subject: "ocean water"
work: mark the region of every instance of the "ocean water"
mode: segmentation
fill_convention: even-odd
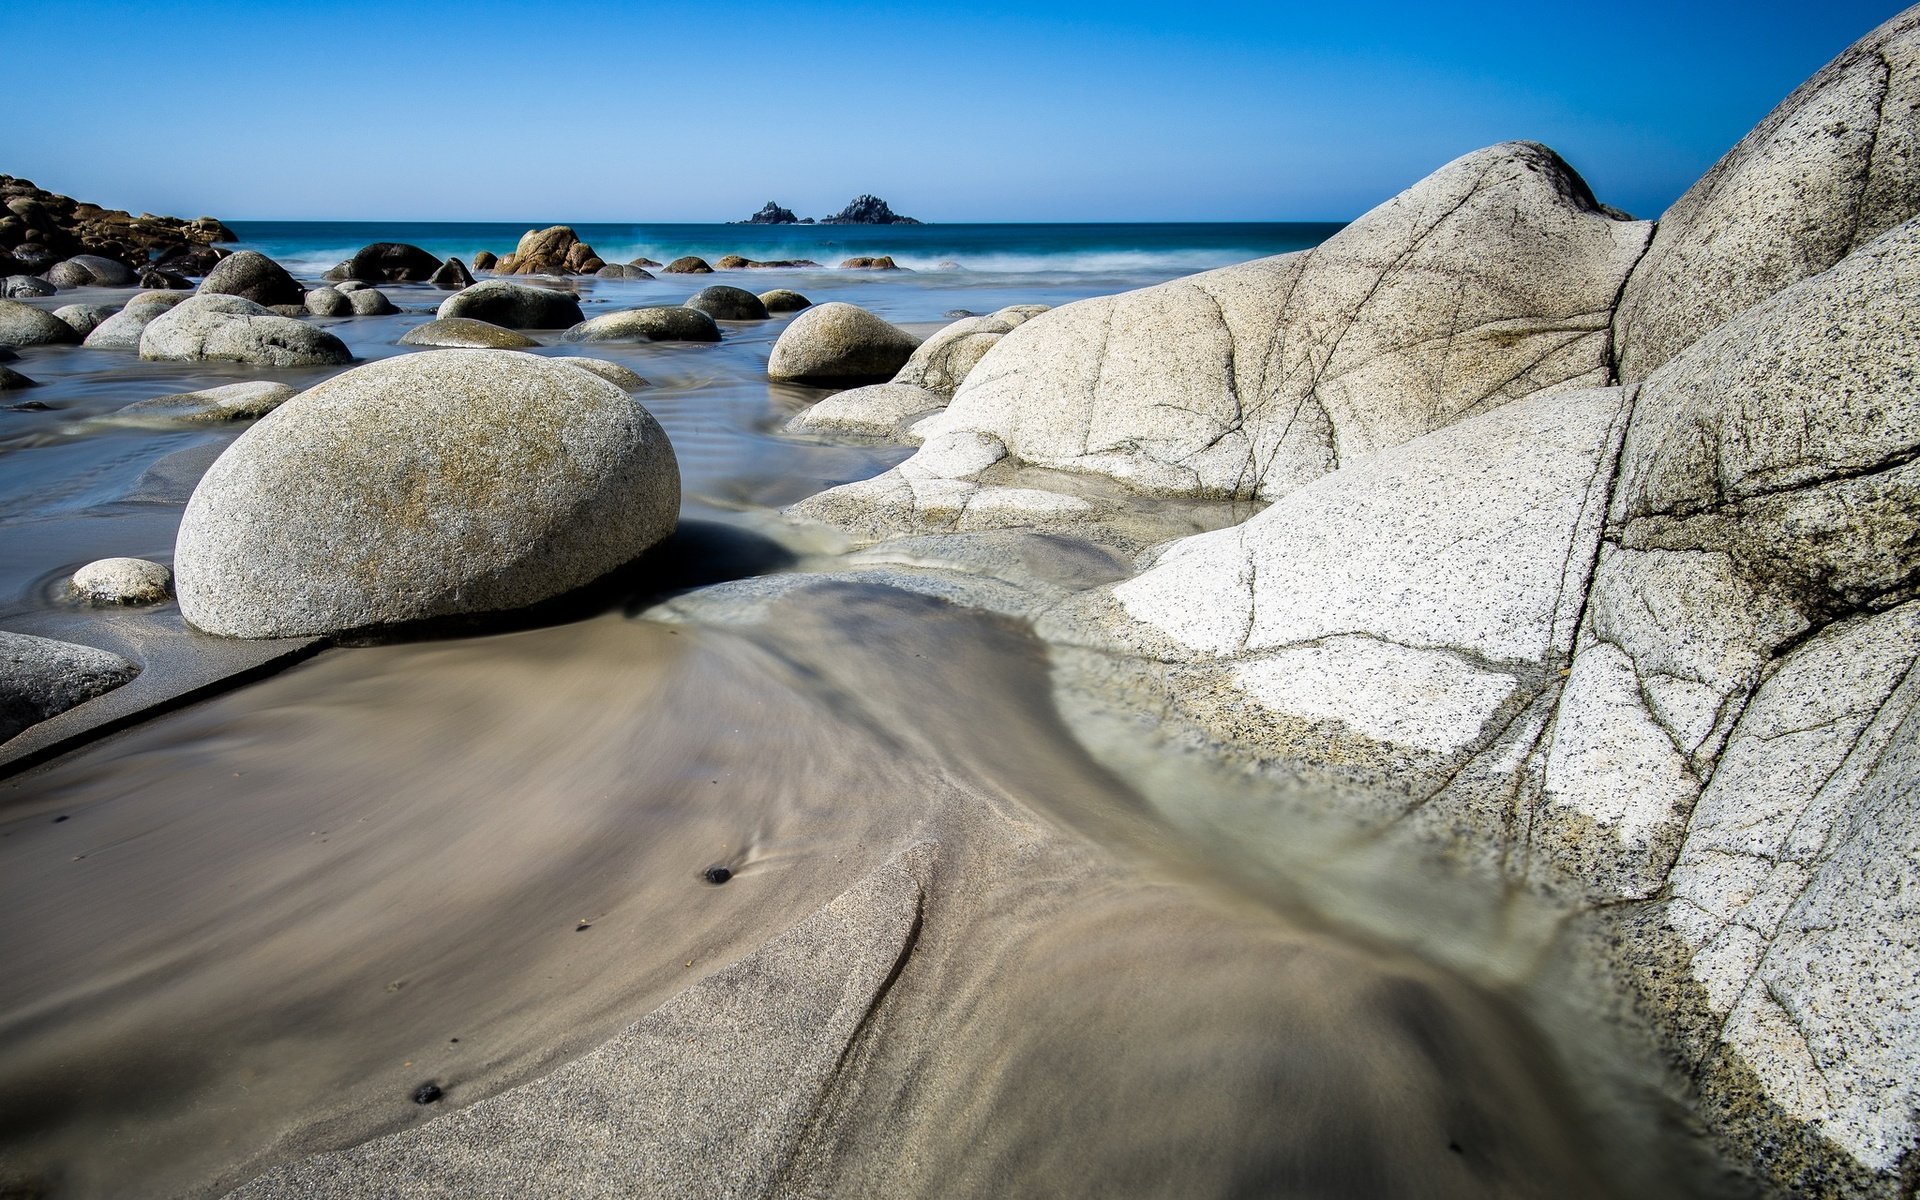
[[[1028,287],[1060,300],[1126,289],[1263,256],[1310,248],[1342,227],[1326,223],[940,224],[913,226],[759,226],[735,224],[588,224],[572,226],[610,264],[643,257],[664,263],[688,254],[711,262],[731,253],[756,261],[813,260],[830,269],[849,257],[890,255],[901,267],[928,278],[910,282],[930,288],[965,290]],[[457,256],[470,265],[476,250],[510,253],[529,223],[237,222],[231,224],[245,247],[261,250],[298,273],[318,275],[372,241],[413,243],[440,257]]]

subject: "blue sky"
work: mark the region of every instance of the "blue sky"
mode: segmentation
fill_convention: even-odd
[[[1543,141],[1562,152],[1610,204],[1654,216],[1803,78],[1902,6],[1860,0],[1553,4],[1135,2],[910,5],[862,3],[438,3],[22,3],[0,3],[0,47],[26,48],[0,131],[0,170],[83,199],[148,211],[231,218],[706,221],[742,218],[770,198],[817,216],[868,190],[929,221],[1349,219],[1457,155],[1511,137]]]

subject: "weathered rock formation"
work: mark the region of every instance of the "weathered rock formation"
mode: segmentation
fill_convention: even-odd
[[[895,214],[884,200],[869,194],[863,194],[853,200],[836,215],[820,219],[820,224],[915,225],[922,223],[915,219]]]
[[[198,294],[149,320],[140,332],[139,347],[142,359],[161,361],[223,361],[279,367],[335,365],[351,362],[351,352],[336,336],[302,321],[276,314],[262,306],[234,295]]]
[[[799,220],[792,211],[772,201],[768,201],[761,209],[741,223],[755,225],[795,224]]]
[[[6,215],[0,215],[0,275],[13,273],[19,267],[34,263],[33,271],[76,255],[94,255],[136,268],[154,259],[216,242],[236,240],[234,232],[210,216],[187,220],[144,213],[136,216],[45,191],[30,181],[0,174],[0,203]],[[25,257],[19,254],[22,247],[29,248]]]
[[[587,243],[580,240],[572,227],[555,226],[539,230],[531,230],[522,236],[515,251],[499,259],[494,268],[500,274],[576,275],[594,273],[605,263]]]

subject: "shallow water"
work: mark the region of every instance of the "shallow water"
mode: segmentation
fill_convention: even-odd
[[[1574,1004],[1516,1009],[1517,985],[1549,951],[1558,915],[1349,846],[1278,805],[1259,846],[1196,815],[1263,803],[1241,781],[1055,712],[1046,649],[1015,623],[878,588],[803,590],[754,628],[669,624],[642,614],[663,588],[833,562],[839,547],[781,523],[778,506],[891,465],[907,451],[796,440],[777,432],[789,415],[826,392],[765,381],[779,322],[727,325],[719,346],[551,346],[623,362],[654,384],[638,395],[674,440],[686,492],[683,534],[656,562],[665,580],[549,626],[481,637],[335,650],[265,682],[154,721],[0,787],[0,1182],[56,1196],[211,1194],[298,1153],[352,1144],[441,1112],[409,1098],[429,1080],[457,1107],[542,1073],[819,908],[914,836],[939,836],[955,855],[1001,855],[954,814],[990,810],[1063,862],[1112,861],[1070,908],[1030,890],[958,927],[970,953],[933,959],[899,1021],[946,1029],[964,1076],[878,1056],[872,1093],[844,1100],[863,1158],[812,1169],[888,1172],[906,1191],[993,1190],[995,1177],[1135,1181],[1137,1189],[1259,1194],[1289,1177],[1310,1193],[1692,1194],[1711,1172],[1669,1110],[1570,1078],[1552,1044],[1605,1039]],[[0,412],[0,626],[74,626],[60,586],[75,566],[113,553],[168,558],[180,508],[199,472],[239,429],[175,431],[104,420],[127,402],[262,374],[59,347],[22,353],[44,412]],[[926,328],[952,309],[1067,300],[1100,289],[1087,278],[755,272],[747,285],[852,301]],[[1411,978],[1457,1044],[1415,1063],[1382,1047],[1380,1030],[1429,1020],[1333,1003],[1346,979]],[[1474,1114],[1465,1175],[1430,1180],[1372,1104],[1405,1092],[1403,1120],[1453,1105]],[[443,294],[394,286],[401,315],[327,323],[364,359],[389,355]],[[678,300],[722,276],[579,285],[589,311]],[[946,1079],[916,1128],[888,1127],[885,1080]],[[1273,1053],[1272,1028],[1286,1028],[1284,1071],[1327,1080],[1309,1093],[1270,1090],[1244,1064]],[[722,888],[700,877],[715,863],[736,873]],[[1061,581],[1099,582],[1101,570],[1062,570]],[[956,1004],[997,1020],[953,1023]],[[298,386],[331,372],[273,372]],[[1292,971],[1300,954],[1340,970]],[[1288,1175],[1305,1154],[1322,1174]]]

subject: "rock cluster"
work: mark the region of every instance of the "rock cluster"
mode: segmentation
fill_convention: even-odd
[[[96,256],[133,268],[212,244],[237,240],[233,232],[211,216],[188,220],[144,214],[136,216],[45,191],[30,181],[0,174],[0,203],[6,215],[0,215],[0,276],[43,271],[61,261],[79,255]]]
[[[864,194],[851,201],[837,214],[819,220],[823,224],[916,225],[922,223],[915,219],[898,215],[892,212],[887,202],[870,194]]]
[[[782,206],[773,201],[769,201],[758,211],[742,223],[746,224],[761,225],[795,224],[799,221],[793,211]]]
[[[579,275],[595,273],[606,264],[587,243],[580,240],[572,227],[554,226],[539,230],[531,230],[522,236],[514,252],[499,259],[493,269],[502,274],[543,275]]]

